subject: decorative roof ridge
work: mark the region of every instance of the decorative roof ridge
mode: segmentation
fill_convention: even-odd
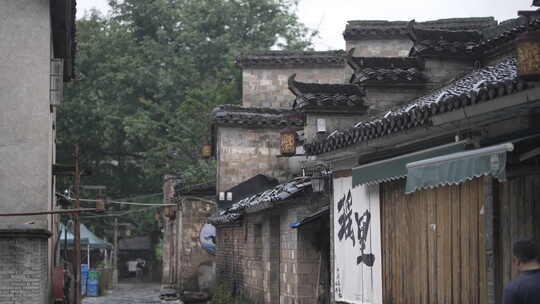
[[[397,57],[375,57],[353,56],[355,48],[351,48],[346,55],[347,62],[350,67],[354,70],[361,70],[366,68],[379,69],[401,69],[406,70],[411,68],[415,68],[422,71],[425,67],[425,62],[422,58],[417,56]]]
[[[301,127],[304,123],[303,116],[299,113],[290,109],[244,107],[237,105],[232,105],[228,104],[215,107],[212,111],[210,116],[212,124],[219,125],[242,125],[252,127],[289,127],[287,126]]]
[[[407,38],[407,25],[409,21],[397,21],[375,20],[351,20],[347,24],[343,35],[346,41],[364,38]],[[493,17],[474,17],[470,18],[454,18],[442,19],[419,22],[419,27],[424,28],[458,30],[481,30],[490,27],[495,26],[497,23]]]
[[[293,197],[304,190],[311,185],[311,177],[298,177],[278,185],[269,189],[247,197],[235,203],[230,207],[224,210],[216,212],[216,213],[209,217],[209,221],[214,224],[223,224],[232,222],[238,220],[247,210],[254,209],[259,210],[269,208],[271,208],[274,202],[286,200]]]
[[[290,66],[319,65],[343,65],[345,62],[344,57],[345,51],[341,50],[332,50],[330,51],[265,51],[243,54],[237,57],[236,61],[237,65],[243,68],[254,66]]]
[[[514,20],[513,24],[510,22],[511,26],[504,26],[502,22],[500,27],[503,27],[503,31],[499,31],[499,34],[494,35],[490,38],[484,40],[474,46],[471,50],[472,53],[477,54],[482,54],[487,52],[491,52],[495,48],[505,44],[513,42],[517,37],[518,35],[527,31],[536,30],[540,29],[540,13],[536,18],[521,16],[518,18],[508,20],[506,21]]]
[[[411,103],[396,110],[387,112],[384,116],[374,118],[368,121],[363,121],[346,130],[333,132],[325,139],[305,144],[304,147],[308,155],[315,155],[329,152],[356,144],[418,127],[426,127],[432,124],[432,116],[449,112],[488,101],[500,97],[517,93],[526,89],[540,85],[540,83],[529,83],[517,78],[516,69],[516,60],[514,56],[509,56],[492,65],[473,71],[441,88],[432,91],[424,96],[417,98]]]
[[[449,57],[464,57],[473,55],[470,50],[483,40],[482,32],[475,30],[461,30],[439,29],[429,29],[416,27],[416,20],[411,20],[407,26],[408,32],[407,34],[413,42],[413,46],[411,50],[410,55],[414,56],[418,55],[422,56],[439,55],[443,55]]]
[[[292,74],[288,79],[288,87],[291,92],[296,96],[301,96],[305,94],[337,94],[349,96],[354,95],[361,96],[361,97],[365,96],[364,92],[361,87],[355,84],[337,84],[315,83],[310,83],[300,82],[295,80],[296,74]]]
[[[416,20],[412,19],[407,26],[408,34],[413,42],[419,42],[423,40],[442,40],[452,42],[468,42],[475,41],[477,42],[482,39],[482,32],[478,30],[467,30],[463,29],[459,30],[452,29],[430,28],[423,28],[418,26]]]
[[[350,83],[363,84],[367,82],[385,83],[389,82],[398,83],[420,84],[425,82],[426,78],[421,71],[424,69],[424,62],[422,58],[416,57],[353,57],[354,47],[347,55],[347,62],[354,72],[350,79]]]
[[[256,107],[245,107],[240,105],[230,104],[226,104],[222,105],[218,105],[212,110],[212,114],[223,111],[230,112],[240,113],[259,114],[281,115],[285,114],[294,113],[294,111],[287,109],[278,108]]]

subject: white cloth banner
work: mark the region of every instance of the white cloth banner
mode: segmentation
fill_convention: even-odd
[[[355,304],[382,304],[382,271],[379,187],[379,185],[372,185],[352,187],[352,177],[334,178],[334,202],[333,206],[334,218],[334,282],[335,300]]]

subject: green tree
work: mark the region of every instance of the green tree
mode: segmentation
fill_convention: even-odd
[[[216,105],[241,101],[241,74],[234,62],[238,55],[246,51],[277,49],[308,49],[314,33],[300,23],[295,13],[296,0],[110,0],[111,14],[104,16],[95,11],[78,21],[76,71],[80,77],[68,85],[65,92],[65,102],[60,108],[58,118],[58,162],[71,161],[72,144],[79,143],[83,152],[83,165],[92,169],[93,176],[83,179],[85,183],[107,185],[109,197],[127,197],[143,193],[160,192],[163,173],[180,174],[188,184],[215,180],[215,162],[199,159],[200,145],[209,141],[209,113]]]

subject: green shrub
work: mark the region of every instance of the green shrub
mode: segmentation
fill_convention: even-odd
[[[250,301],[242,295],[238,295],[235,297],[232,293],[232,285],[228,282],[220,282],[215,289],[212,301],[212,304],[250,304]]]

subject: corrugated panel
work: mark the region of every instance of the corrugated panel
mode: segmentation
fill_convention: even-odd
[[[403,155],[396,157],[359,166],[352,169],[353,181],[353,187],[364,184],[373,184],[395,180],[405,177],[407,174],[406,164],[409,163],[442,155],[463,151],[465,150],[466,146],[470,141],[459,141],[461,142],[452,143]]]
[[[506,180],[505,168],[506,166],[506,153],[513,150],[513,144],[509,143],[489,147],[431,158],[407,164],[407,178],[406,193],[411,193],[420,189],[433,188],[443,185],[456,185],[468,180],[483,176],[492,176],[500,180]]]

